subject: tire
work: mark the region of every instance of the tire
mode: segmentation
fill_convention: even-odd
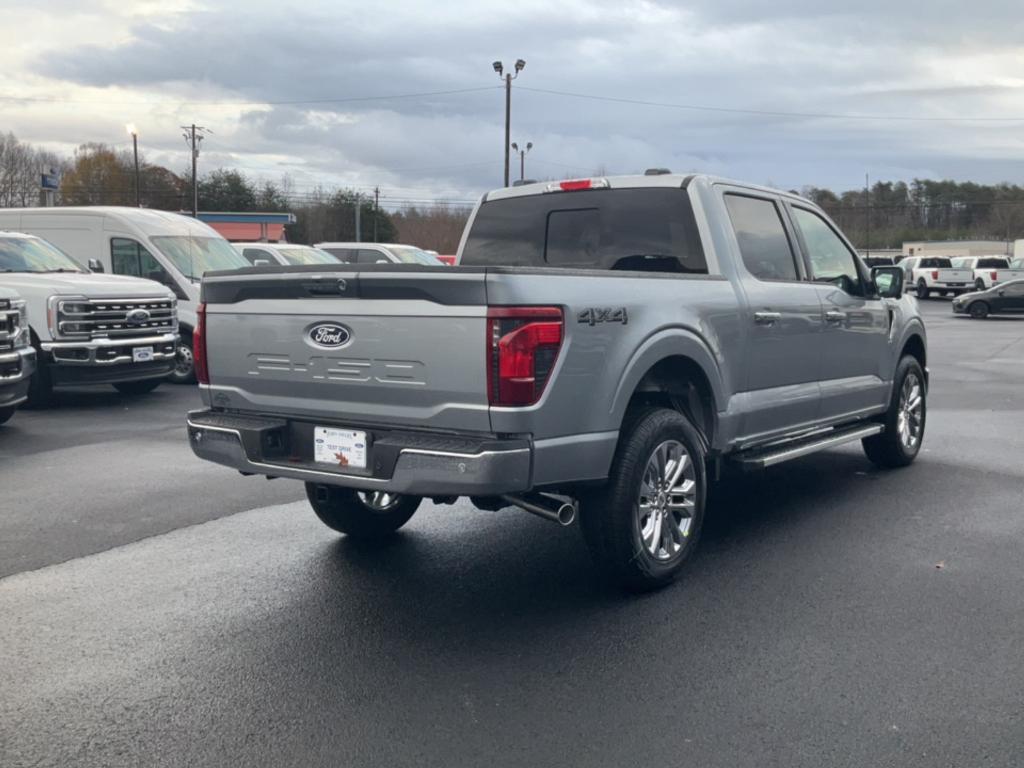
[[[902,358],[897,366],[890,406],[885,416],[883,433],[862,439],[864,451],[870,461],[880,468],[896,468],[906,466],[913,462],[919,452],[924,438],[927,413],[927,394],[924,373],[917,359],[909,355]],[[919,401],[919,407],[913,410],[908,407],[915,396]]]
[[[380,540],[392,534],[404,525],[414,514],[422,501],[420,497],[362,492],[340,487],[305,483],[307,497],[317,517],[331,529],[360,540]]]
[[[48,365],[42,362],[38,362],[37,367],[30,380],[26,403],[29,408],[44,408],[53,404],[54,400],[53,384]],[[42,361],[43,357],[37,348],[37,361]]]
[[[968,310],[971,317],[977,319],[983,319],[988,316],[990,309],[988,304],[984,301],[974,301],[969,305]]]
[[[192,384],[196,382],[192,347],[191,334],[187,339],[183,339],[179,343],[175,367],[171,374],[168,376],[167,381],[174,384]]]
[[[982,291],[987,290],[984,281],[979,278],[975,280],[975,290]]]
[[[5,423],[12,418],[16,410],[16,407],[4,407],[0,409],[0,425]]]
[[[157,388],[165,379],[160,378],[156,379],[151,379],[136,381],[113,383],[114,388],[123,394],[132,395],[142,395],[151,392]]]
[[[677,578],[697,545],[704,517],[707,488],[704,441],[686,417],[674,410],[663,408],[646,408],[627,415],[607,484],[586,493],[581,499],[581,528],[594,560],[607,573],[629,590],[640,592],[664,587]],[[658,480],[678,467],[684,450],[688,458],[676,478],[675,493],[666,493],[667,488]],[[658,473],[659,452],[666,470]]]
[[[918,299],[928,299],[931,293],[923,279],[918,281],[916,288],[916,294]]]

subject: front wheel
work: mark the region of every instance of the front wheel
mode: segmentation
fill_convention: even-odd
[[[913,462],[920,450],[924,435],[927,411],[925,378],[923,370],[917,359],[909,355],[902,358],[897,368],[890,405],[885,417],[884,431],[861,441],[869,461],[882,468],[896,468],[906,466]]]
[[[186,340],[182,340],[178,345],[175,364],[174,368],[167,380],[171,383],[178,384],[190,384],[195,383],[194,357],[191,345],[191,337]]]
[[[119,382],[112,385],[121,393],[129,395],[142,395],[153,391],[160,385],[163,379],[148,379],[139,381]]]
[[[696,547],[703,520],[707,485],[704,444],[697,431],[680,412],[657,407],[629,414],[621,436],[607,484],[588,493],[581,500],[581,528],[596,562],[627,588],[636,591],[646,591],[667,585],[676,578]]]
[[[989,313],[989,307],[987,303],[983,301],[974,301],[969,308],[969,312],[972,318],[979,319],[983,319],[987,317]]]
[[[918,299],[927,299],[930,295],[930,291],[927,286],[923,279],[918,281],[916,289],[916,294]]]
[[[422,501],[421,497],[405,496],[378,491],[369,492],[312,483],[305,483],[307,497],[317,517],[330,528],[356,539],[374,540],[384,538],[402,527],[413,515]]]

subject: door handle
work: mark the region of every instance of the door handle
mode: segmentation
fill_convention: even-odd
[[[846,314],[843,312],[835,310],[830,310],[825,313],[825,319],[827,323],[837,325],[843,323],[846,318]]]
[[[782,316],[780,312],[764,311],[759,311],[754,313],[754,320],[755,324],[763,326],[771,326],[781,320]]]

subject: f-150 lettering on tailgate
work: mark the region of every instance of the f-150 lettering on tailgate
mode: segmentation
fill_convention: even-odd
[[[401,384],[422,386],[426,384],[426,366],[418,361],[348,358],[319,355],[301,359],[293,359],[286,355],[252,353],[248,357],[248,374],[255,376],[269,375],[287,381],[341,381],[355,383]]]

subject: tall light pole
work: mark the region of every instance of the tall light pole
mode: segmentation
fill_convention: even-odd
[[[197,218],[198,210],[198,192],[197,161],[199,154],[199,145],[207,133],[214,133],[202,126],[198,126],[193,123],[189,126],[181,126],[184,132],[183,135],[191,150],[192,160],[192,179],[193,195],[192,214],[194,218]]]
[[[136,207],[141,207],[140,176],[138,153],[138,132],[134,124],[127,124],[126,129],[133,140],[135,191],[135,195]]]
[[[512,143],[511,146],[512,150],[517,151],[520,156],[520,182],[525,181],[525,156],[532,148],[532,142],[528,142],[523,149],[520,149],[517,143]]]
[[[525,66],[526,62],[522,59],[517,59],[514,65],[515,74],[504,72],[503,62],[495,61],[492,65],[495,71],[499,76],[504,78],[506,91],[505,108],[505,130],[504,179],[504,186],[509,187],[510,147],[510,121],[511,87],[512,80],[516,78]]]

